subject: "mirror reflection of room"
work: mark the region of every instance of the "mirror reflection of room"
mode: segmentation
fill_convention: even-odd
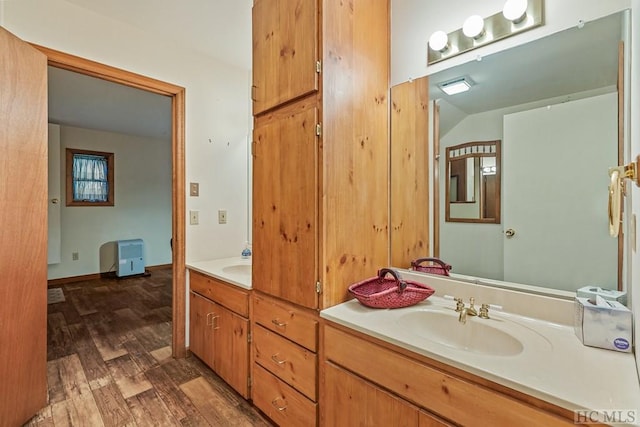
[[[453,265],[452,274],[573,291],[589,283],[612,289],[620,286],[623,254],[618,252],[618,242],[607,235],[607,192],[603,188],[603,176],[595,172],[616,164],[625,146],[618,133],[618,97],[625,94],[618,91],[619,65],[626,63],[624,57],[619,57],[619,43],[625,39],[625,13],[618,13],[482,58],[429,75],[429,94],[439,110],[439,136],[438,187],[440,196],[439,245],[438,257]],[[488,164],[483,164],[481,158],[450,158],[457,148],[473,141],[500,141],[501,156],[496,165],[500,204],[495,212],[480,208],[484,186],[480,178]],[[449,96],[440,88],[444,82],[455,80],[463,76],[470,81],[468,91]]]
[[[446,148],[447,183],[446,222],[477,222],[500,223],[500,151],[500,140],[495,141],[471,142]]]

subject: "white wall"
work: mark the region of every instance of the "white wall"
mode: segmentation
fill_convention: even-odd
[[[247,141],[250,119],[249,86],[250,70],[240,69],[164,41],[159,41],[136,28],[102,16],[63,0],[21,0],[17,1],[0,1],[3,6],[3,26],[24,40],[182,86],[186,88],[186,182],[200,182],[200,198],[187,197],[186,210],[196,209],[200,211],[200,226],[190,226],[187,219],[186,251],[187,261],[232,256],[240,253],[247,234]],[[229,222],[225,225],[217,224],[217,209],[227,209]]]
[[[171,140],[140,137],[73,127],[60,126],[60,163],[61,207],[61,263],[48,265],[48,279],[77,276],[115,270],[115,240],[141,238],[145,243],[145,262],[147,266],[171,264],[170,240],[172,228],[171,171]],[[115,203],[114,207],[66,207],[65,175],[66,161],[65,148],[82,149],[114,153]],[[78,252],[79,260],[72,261],[72,252]]]
[[[469,15],[478,14],[485,17],[501,11],[505,0],[486,0],[480,1],[458,0],[392,0],[391,80],[393,85],[439,71],[475,59],[477,55],[485,56],[562,30],[577,24],[579,20],[589,21],[630,7],[631,0],[544,0],[545,22],[543,26],[501,41],[476,49],[472,51],[427,67],[427,42],[431,34],[438,29],[448,33],[461,28],[464,21]]]
[[[440,257],[453,266],[453,272],[462,274],[499,280],[503,280],[503,237],[501,224],[485,224],[446,222],[444,197],[440,204]],[[468,116],[446,134],[441,136],[440,152],[442,161],[440,163],[440,194],[445,194],[446,178],[446,147],[472,141],[483,141],[502,140],[502,131],[503,115],[512,108],[496,110]]]

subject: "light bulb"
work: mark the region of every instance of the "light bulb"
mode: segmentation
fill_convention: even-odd
[[[462,30],[464,35],[471,38],[478,39],[484,35],[484,19],[479,15],[472,15],[465,20]]]
[[[433,50],[437,51],[442,52],[446,50],[448,46],[448,38],[447,34],[443,31],[440,30],[435,32],[430,36],[429,41],[429,47]]]
[[[526,11],[528,7],[528,0],[507,0],[504,6],[503,11],[503,15],[507,20],[511,21],[516,24],[522,21],[526,15]]]

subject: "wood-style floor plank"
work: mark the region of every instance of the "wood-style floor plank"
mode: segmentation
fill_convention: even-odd
[[[151,384],[145,377],[143,372],[133,361],[128,353],[122,356],[106,362],[113,378],[125,399],[153,388]]]
[[[174,418],[157,394],[154,389],[150,389],[125,400],[136,420],[137,425],[141,427],[152,426],[175,426],[180,425],[179,421]]]
[[[151,426],[272,426],[269,421],[197,358],[177,359],[172,358],[171,341],[172,288],[171,269],[154,271],[150,276],[121,279],[104,278],[62,285],[66,301],[48,305],[48,356],[49,403],[26,425],[31,426],[63,427],[126,426],[138,427]]]
[[[134,418],[123,396],[117,386],[112,383],[100,388],[93,390],[93,395],[102,418],[106,426],[135,426]]]
[[[54,423],[56,427],[64,427],[85,426],[100,427],[105,425],[103,421],[95,401],[93,395],[89,394],[65,400],[52,405],[52,411]]]

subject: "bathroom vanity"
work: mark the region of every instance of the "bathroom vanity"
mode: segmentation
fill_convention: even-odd
[[[323,353],[321,364],[321,417],[323,425],[352,425],[354,421],[370,419],[376,424],[386,416],[406,420],[406,425],[480,425],[557,426],[574,424],[574,411],[579,410],[580,421],[594,421],[598,419],[593,410],[638,410],[640,392],[633,354],[583,346],[575,335],[572,323],[573,301],[528,294],[423,276],[421,280],[436,288],[438,295],[411,307],[391,310],[370,309],[353,300],[322,311],[321,334]],[[504,311],[489,310],[489,319],[472,317],[461,323],[453,300],[441,297],[454,291],[467,302],[472,294],[478,302],[500,303]],[[509,311],[530,310],[524,315]],[[404,272],[405,279],[414,273]]]
[[[249,261],[235,258],[189,263],[190,290],[189,295],[190,312],[189,321],[189,350],[197,356],[241,395],[248,400],[250,396],[249,373],[249,301],[251,285],[251,265]]]

